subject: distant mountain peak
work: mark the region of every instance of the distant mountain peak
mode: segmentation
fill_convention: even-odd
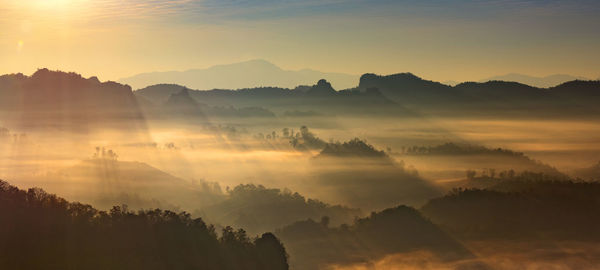
[[[262,65],[267,66],[274,67],[278,69],[280,69],[278,66],[266,60],[262,59],[253,59],[251,60],[246,61],[239,63],[242,64],[247,64]]]
[[[207,68],[206,70],[222,69],[235,68],[248,69],[261,70],[282,71],[282,69],[276,65],[266,60],[262,59],[255,59],[232,64],[217,65]],[[189,71],[197,71],[202,69],[187,70]]]

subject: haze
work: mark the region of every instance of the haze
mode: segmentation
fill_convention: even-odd
[[[328,0],[324,1],[56,0],[0,1],[0,186],[0,269],[247,270],[418,269],[597,269],[600,261],[600,79],[599,4],[594,1],[398,1]]]
[[[256,59],[265,59],[287,70],[309,69],[358,75],[369,72],[384,74],[409,71],[426,78],[438,81],[472,81],[513,72],[537,76],[568,74],[596,79],[600,76],[599,56],[596,50],[600,43],[597,33],[600,23],[597,16],[600,6],[596,1],[455,1],[448,3],[437,1],[364,1],[360,0],[279,2],[273,1],[209,1],[171,0],[162,1],[58,0],[45,1],[37,0],[18,1],[2,0],[0,26],[0,56],[7,65],[0,66],[0,73],[22,72],[29,74],[42,67],[79,72],[87,76],[98,76],[104,80],[114,80],[145,72],[195,69]]]

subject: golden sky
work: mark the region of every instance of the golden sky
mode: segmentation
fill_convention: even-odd
[[[192,69],[256,59],[265,59],[285,69],[311,68],[322,71],[358,74],[369,72],[384,74],[411,72],[425,78],[440,81],[453,80],[457,81],[474,80],[513,72],[539,76],[561,73],[596,78],[600,77],[600,5],[598,1],[584,0],[565,1],[517,0],[459,0],[453,1],[367,0],[149,0],[0,0],[0,74],[21,72],[29,74],[42,67],[79,72],[86,76],[98,75],[102,80],[113,80],[143,72]]]

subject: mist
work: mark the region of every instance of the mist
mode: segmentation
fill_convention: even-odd
[[[472,114],[480,106],[459,108],[457,104],[441,105],[435,96],[413,96],[408,103],[401,103],[397,96],[364,86],[338,92],[324,79],[311,86],[199,91],[176,85],[159,85],[133,91],[130,87],[70,73],[41,70],[31,76],[6,75],[3,95],[13,99],[1,112],[0,147],[0,176],[22,191],[35,187],[70,201],[87,204],[101,212],[135,214],[127,209],[150,211],[161,209],[212,224],[210,228],[225,237],[235,228],[240,228],[235,241],[246,242],[272,232],[286,249],[292,269],[535,269],[551,267],[555,269],[592,268],[597,257],[590,241],[572,231],[589,232],[588,239],[596,234],[586,229],[595,226],[597,165],[600,157],[600,126],[593,114],[580,118],[580,111],[573,110],[556,119],[539,119],[559,100],[547,96],[535,115],[517,113],[508,115],[493,107],[480,115]],[[562,211],[578,224],[557,223],[553,226],[542,226]],[[414,103],[421,99],[428,104],[415,110]],[[399,245],[391,245],[388,239],[396,239]],[[560,262],[549,253],[562,255]],[[547,200],[547,204],[538,205],[539,200]],[[541,224],[535,229],[526,224]],[[538,211],[522,212],[537,207]]]

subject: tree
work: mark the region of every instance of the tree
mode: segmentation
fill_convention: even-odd
[[[271,270],[286,270],[290,268],[287,261],[288,256],[286,251],[282,243],[271,233],[265,233],[259,238],[255,240],[255,244],[258,255],[258,257],[264,267],[260,269]]]

